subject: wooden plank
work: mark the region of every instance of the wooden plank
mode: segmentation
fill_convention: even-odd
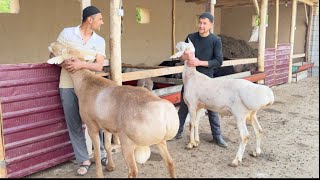
[[[290,44],[291,46],[290,53],[289,68],[288,83],[291,83],[292,81],[292,66],[293,58],[294,44],[295,34],[296,22],[297,6],[297,0],[293,0],[292,7],[292,14],[290,34]]]
[[[123,82],[128,81],[134,80],[147,78],[151,77],[155,77],[164,75],[180,73],[183,71],[184,66],[176,66],[174,67],[166,67],[157,69],[138,71],[134,72],[122,73],[122,80]]]
[[[257,63],[258,61],[258,59],[256,58],[249,58],[245,59],[239,59],[224,61],[223,62],[222,66],[226,66],[237,65],[244,64]]]
[[[3,130],[3,118],[2,114],[1,101],[0,102],[0,178],[7,178],[7,172],[6,168],[5,153],[4,139]]]
[[[301,58],[306,57],[305,53],[301,54],[296,54],[292,56],[293,59],[297,58]]]
[[[139,71],[134,72],[122,73],[122,80],[123,82],[128,81],[142,79],[152,77],[156,77],[164,75],[175,74],[183,72],[183,70],[184,66],[177,66],[173,67],[167,67],[156,69],[145,70]],[[227,66],[244,64],[255,63],[257,62],[257,58],[250,58],[246,59],[238,59],[234,60],[224,61],[222,66]]]
[[[125,68],[130,68],[145,69],[152,69],[163,68],[167,66],[148,66],[134,65],[122,63],[122,67]]]
[[[155,95],[160,96],[171,94],[176,93],[181,91],[183,85],[182,84],[180,85],[172,86],[164,88],[158,89],[152,91]]]
[[[110,46],[111,50],[110,51],[111,75],[111,79],[119,85],[122,85],[122,77],[121,75],[122,71],[121,64],[121,16],[118,14],[120,9],[119,10],[120,0],[111,0],[110,3]]]
[[[313,1],[307,0],[297,0],[300,2],[306,4],[310,6],[314,6],[315,5]]]
[[[222,79],[224,78],[229,79],[233,79],[246,77],[251,75],[251,72],[250,71],[246,71],[246,72],[237,73],[224,76],[216,77],[214,78],[217,79]]]

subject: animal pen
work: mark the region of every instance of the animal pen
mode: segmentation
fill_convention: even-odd
[[[6,64],[0,65],[0,127],[0,177],[19,178],[54,166],[61,163],[71,160],[74,156],[66,125],[60,100],[58,87],[59,81],[60,67],[43,63],[35,64]],[[224,61],[222,66],[229,66],[254,63],[258,63],[258,71],[235,74],[227,76],[231,78],[243,78],[253,82],[263,83],[269,86],[273,86],[284,83],[292,83],[292,73],[312,68],[313,63],[308,60],[308,50],[312,28],[312,19],[316,11],[318,0],[241,0],[237,1],[227,0],[183,0],[187,3],[203,4],[203,10],[210,11],[213,15],[216,8],[235,8],[247,6],[253,7],[260,18],[259,29],[258,56],[254,58],[246,58]],[[101,72],[96,75],[112,78],[119,86],[127,82],[147,78],[154,78],[156,83],[163,84],[169,84],[168,87],[152,90],[159,96],[177,105],[180,101],[181,81],[177,80],[161,78],[158,76],[181,73],[184,66],[169,67],[151,66],[136,66],[122,63],[121,44],[121,17],[118,13],[119,6],[122,1],[118,0],[110,0],[110,50],[110,61],[106,61],[105,66],[110,68],[110,72]],[[298,3],[305,4],[306,16],[309,20],[306,37],[306,49],[304,54],[294,54],[295,31],[297,7]],[[284,43],[278,42],[279,32],[278,26],[280,17],[279,6],[286,3],[291,5],[292,9],[290,37],[290,43]],[[274,46],[266,49],[266,34],[267,10],[269,5],[276,6],[276,26],[274,34]],[[172,0],[172,17],[171,40],[171,54],[175,53],[176,35],[176,0]],[[295,69],[293,63],[294,58],[305,58],[305,62]],[[122,67],[143,69],[141,71],[122,73]],[[80,0],[82,9],[91,4],[91,0]]]

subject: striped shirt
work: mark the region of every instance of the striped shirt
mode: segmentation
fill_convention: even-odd
[[[87,54],[96,57],[97,53],[101,55],[105,58],[106,57],[105,52],[105,40],[94,32],[93,33],[89,40],[85,43],[84,42],[81,35],[80,30],[80,24],[79,26],[66,28],[65,27],[58,37],[57,41],[63,43],[70,45],[74,48],[83,51]],[[71,78],[68,72],[63,67],[61,70],[59,88],[73,88],[73,83]],[[90,62],[91,63],[95,61],[93,60],[86,60],[86,62]]]

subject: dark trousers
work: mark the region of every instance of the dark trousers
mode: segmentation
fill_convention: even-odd
[[[217,112],[213,112],[208,110],[209,123],[210,123],[212,135],[213,137],[217,137],[217,136],[221,135],[220,124],[219,114]],[[184,101],[183,97],[184,91],[184,87],[183,85],[181,92],[181,98],[180,107],[178,112],[180,123],[178,133],[182,133],[183,131],[183,130],[187,115],[188,115],[188,108],[185,102]]]

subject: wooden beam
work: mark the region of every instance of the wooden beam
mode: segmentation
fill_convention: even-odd
[[[152,77],[157,77],[159,76],[173,74],[182,73],[183,71],[184,66],[183,65],[181,66],[170,67],[166,67],[155,69],[143,70],[139,71],[124,73],[122,73],[122,80],[123,82],[128,81],[142,79]],[[257,58],[249,58],[245,59],[239,59],[224,61],[222,66],[228,66],[244,64],[257,63]]]
[[[237,59],[233,60],[223,61],[222,67],[227,66],[235,65],[246,64],[255,63],[259,62],[257,60],[257,58],[249,58],[245,59]]]
[[[310,6],[314,6],[315,5],[313,1],[307,0],[297,0],[300,2],[306,4]]]
[[[277,49],[278,43],[278,38],[279,24],[279,0],[276,0],[276,17],[275,32],[274,47],[276,49]]]
[[[298,58],[302,58],[306,56],[306,54],[304,53],[300,54],[296,54],[292,56],[293,59]]]
[[[216,0],[210,0],[210,12],[215,19],[214,13],[215,11],[215,8]],[[210,31],[211,31],[212,34],[214,31],[214,26],[215,28],[214,24],[214,20],[213,22],[213,26]]]
[[[155,77],[164,75],[180,73],[183,71],[184,66],[176,66],[174,67],[168,67],[156,69],[148,70],[136,71],[134,72],[122,73],[122,80],[123,82],[128,81],[142,79],[151,77]]]
[[[259,17],[260,15],[259,5],[257,0],[252,0],[255,7],[255,8],[256,13]]]
[[[175,33],[176,35],[176,21],[175,17],[176,11],[176,0],[172,0],[172,50],[171,54],[175,54],[176,38]]]
[[[167,66],[148,66],[134,65],[122,63],[122,67],[125,68],[130,68],[145,69],[154,69],[163,68]]]
[[[7,171],[5,159],[5,147],[4,142],[3,125],[3,118],[2,114],[1,101],[0,102],[0,178],[7,178]]]
[[[164,88],[156,89],[152,91],[155,95],[160,96],[166,95],[174,93],[180,92],[183,86],[182,84],[180,85],[172,86]]]
[[[259,35],[259,42],[258,59],[258,70],[264,72],[264,59],[265,53],[266,35],[266,19],[268,4],[268,0],[262,0],[261,5],[260,18]]]
[[[110,3],[110,54],[110,61],[111,67],[110,65],[111,71],[111,79],[119,85],[122,85],[122,81],[121,54],[121,17],[119,14],[120,0],[111,0]]]
[[[293,0],[292,7],[292,14],[290,34],[290,43],[291,47],[290,52],[289,69],[288,83],[291,83],[292,81],[292,66],[293,58],[294,44],[295,34],[296,22],[297,6],[297,0]]]
[[[307,28],[306,46],[305,48],[306,50],[305,55],[306,53],[305,59],[306,57],[306,62],[310,62],[309,53],[310,49],[310,45],[312,34],[313,18],[314,17],[313,14],[314,10],[313,12],[313,8],[316,8],[314,7],[309,7],[309,20]]]

